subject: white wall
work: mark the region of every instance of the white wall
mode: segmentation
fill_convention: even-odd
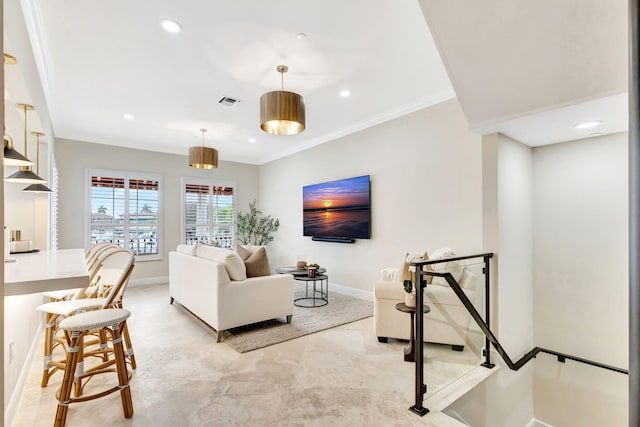
[[[27,358],[40,324],[41,315],[36,311],[36,307],[44,302],[41,294],[30,295],[4,297],[4,303],[5,307],[4,312],[5,316],[4,331],[5,344],[3,353],[4,357],[4,407],[6,411],[10,399],[18,396],[12,396],[13,391],[17,384],[22,370],[24,366],[29,367],[30,363]],[[42,357],[42,349],[38,347],[35,357]],[[10,358],[10,343],[14,347]]]
[[[530,149],[502,135],[496,134],[483,137],[483,213],[485,249],[497,252],[497,271],[492,278],[493,325],[501,342],[514,362],[535,345],[624,368],[628,368],[628,251],[628,235],[627,134],[618,134]],[[551,356],[541,354],[517,373],[504,368],[496,375],[456,402],[451,407],[476,427],[523,426],[528,422],[525,414],[555,426],[621,426],[627,424],[628,404],[626,376],[569,361],[563,365]],[[498,357],[493,360],[504,366]]]
[[[498,236],[498,292],[497,300],[492,303],[498,307],[498,316],[495,323],[499,332],[499,337],[502,344],[514,360],[518,359],[533,347],[533,269],[532,265],[533,237],[532,233],[533,221],[532,211],[533,207],[532,190],[532,148],[498,133]]]
[[[491,278],[491,328],[513,361],[517,360],[532,348],[533,331],[532,302],[533,298],[532,257],[532,149],[501,134],[483,136],[483,237],[484,251],[495,253]],[[533,365],[528,365],[517,371],[511,371],[493,350],[492,362],[502,367],[498,373],[451,405],[451,409],[460,414],[475,427],[505,427],[524,426],[533,417]]]
[[[315,262],[328,269],[329,281],[370,292],[384,267],[399,267],[407,251],[432,251],[440,247],[451,247],[461,254],[477,253],[482,250],[481,217],[481,137],[466,130],[466,123],[457,101],[452,100],[260,166],[260,206],[263,211],[280,219],[281,227],[269,249],[273,267],[294,265],[298,254],[305,254],[308,262]],[[372,227],[370,240],[359,240],[354,244],[316,242],[303,236],[302,213],[302,187],[306,185],[367,174],[371,176]]]
[[[535,342],[539,346],[628,369],[628,160],[627,133],[611,135],[537,148],[534,152],[534,272],[534,303]],[[546,355],[535,362],[535,417],[556,426],[627,426],[628,404],[626,376],[572,363],[559,364]]]
[[[163,246],[164,260],[137,262],[133,274],[133,279],[140,279],[168,276],[168,257],[165,255],[183,241],[181,226],[181,177],[191,177],[215,180],[233,181],[237,183],[238,202],[237,209],[246,211],[250,202],[258,197],[258,166],[232,162],[220,161],[218,170],[201,170],[188,167],[187,157],[185,156],[124,148],[76,141],[57,139],[55,154],[59,176],[59,219],[58,228],[60,248],[79,248],[87,246],[83,240],[85,233],[84,215],[85,197],[85,170],[91,168],[132,171],[161,174],[163,178],[162,212],[163,218]]]

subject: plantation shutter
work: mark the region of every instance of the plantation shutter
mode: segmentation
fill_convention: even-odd
[[[235,212],[234,189],[228,186],[218,186],[213,184],[191,183],[186,182],[184,186],[184,240],[186,244],[196,244],[197,242],[210,243],[214,241],[223,248],[232,248],[234,241],[234,224]]]

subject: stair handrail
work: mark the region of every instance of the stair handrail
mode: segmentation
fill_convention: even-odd
[[[416,288],[415,343],[424,343],[424,315],[423,292],[427,285],[425,276],[438,277],[444,278],[485,336],[484,356],[485,361],[480,365],[492,369],[496,364],[491,363],[490,348],[492,344],[497,352],[511,370],[517,371],[539,353],[545,353],[556,356],[559,362],[564,363],[566,359],[628,375],[629,371],[624,369],[579,357],[536,346],[514,363],[491,330],[490,325],[490,261],[494,253],[484,253],[480,254],[427,260],[418,260],[410,262],[410,268],[414,275],[414,281]],[[450,272],[439,272],[425,269],[426,266],[455,261],[465,260],[474,258],[483,258],[484,262],[483,273],[485,277],[485,318],[483,319],[473,304]],[[415,403],[409,410],[423,417],[429,410],[423,406],[423,399],[427,389],[424,379],[424,345],[415,345]]]

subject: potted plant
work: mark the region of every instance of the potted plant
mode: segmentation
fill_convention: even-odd
[[[273,234],[279,229],[279,219],[270,217],[272,215],[263,216],[262,212],[256,208],[256,199],[249,204],[249,213],[238,212],[237,217],[237,239],[240,244],[265,245],[274,240]]]
[[[416,296],[413,288],[413,284],[411,280],[404,280],[403,285],[405,292],[405,304],[407,307],[414,308],[416,305]]]

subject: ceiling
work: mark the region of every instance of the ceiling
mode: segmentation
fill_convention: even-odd
[[[626,130],[628,121],[627,95],[628,67],[627,0],[543,0],[529,1],[495,0],[472,1],[462,0],[419,0],[455,90],[471,129],[483,134],[498,131],[529,145],[536,146],[588,137],[595,133],[611,133]],[[597,128],[578,130],[573,126],[588,121],[602,121]]]
[[[32,97],[40,118],[56,137],[187,155],[189,146],[202,144],[201,128],[206,128],[205,143],[218,149],[222,160],[261,164],[457,96],[473,130],[482,133],[499,131],[532,146],[583,138],[597,130],[577,132],[572,126],[586,118],[603,121],[602,134],[626,130],[626,61],[626,30],[604,31],[626,17],[618,5],[602,10],[611,0],[566,0],[568,6],[580,1],[592,9],[572,21],[567,19],[565,7],[550,4],[519,10],[507,0],[472,2],[428,0],[338,0],[306,1],[286,0],[184,1],[158,0],[153,3],[124,1],[5,0],[5,50],[14,49],[20,53],[18,71],[7,70],[7,91],[13,99]],[[307,113],[307,130],[295,136],[272,136],[259,129],[259,98],[263,93],[280,88],[279,63],[289,66],[283,86],[304,96]],[[539,29],[527,16],[543,19],[548,10],[557,10],[559,16]],[[182,25],[180,34],[167,33],[159,23],[169,17]],[[587,41],[598,41],[596,52],[585,52],[580,32],[588,33]],[[224,95],[240,101],[235,107],[226,107],[217,103]],[[351,90],[350,98],[339,97],[340,90]],[[30,52],[27,56],[22,45],[30,40]],[[549,54],[550,44],[564,47]],[[21,16],[24,28],[11,18]],[[124,119],[125,113],[135,116],[134,120]]]
[[[189,146],[202,144],[201,128],[206,128],[205,143],[218,149],[221,159],[252,163],[261,163],[335,138],[455,96],[417,2],[388,0],[316,1],[279,0],[268,2],[245,0],[227,1],[191,0],[184,2],[160,0],[153,3],[125,1],[26,0],[26,14],[46,101],[56,137],[182,154],[186,154]],[[306,102],[307,130],[295,136],[272,136],[259,130],[259,99],[262,93],[280,88],[281,78],[275,67],[280,63],[290,67],[284,78],[284,88],[301,94]],[[167,17],[181,23],[182,33],[172,35],[161,28],[160,22]],[[217,103],[224,95],[241,101],[231,109]],[[340,90],[351,90],[351,97],[340,98]],[[124,120],[125,113],[135,116],[135,120]]]

